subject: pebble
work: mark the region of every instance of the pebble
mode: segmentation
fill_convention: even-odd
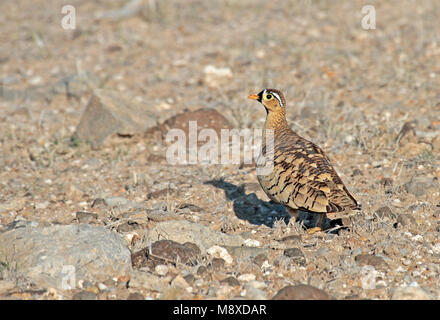
[[[216,271],[218,271],[224,268],[225,264],[225,260],[220,258],[213,258],[210,264],[211,264],[211,267]]]
[[[355,257],[355,261],[361,266],[365,266],[367,265],[372,266],[378,270],[384,270],[388,269],[388,265],[387,264],[382,257],[374,256],[376,255],[364,254],[360,254]]]
[[[226,249],[222,247],[216,245],[211,247],[207,250],[207,252],[208,254],[215,258],[219,258],[223,259],[226,263],[226,264],[231,265],[233,261],[233,259]]]
[[[291,266],[291,259],[288,257],[284,255],[280,255],[279,258],[278,256],[274,262],[275,266],[279,267],[283,269],[286,269]]]
[[[200,275],[198,276],[206,274],[207,272],[208,271],[206,266],[200,266],[197,270],[197,275]]]
[[[35,205],[35,209],[46,209],[49,205],[49,201],[45,201],[41,203],[36,203]]]
[[[251,281],[256,279],[256,276],[253,274],[247,273],[249,274],[244,274],[240,275],[237,279],[240,281],[242,281],[246,282]]]
[[[410,214],[399,214],[397,218],[397,222],[403,226],[417,225],[415,218]]]
[[[360,278],[361,286],[364,290],[371,290],[376,289],[376,279],[378,275],[378,273],[374,267],[367,265],[362,268],[362,272],[363,276]]]
[[[155,267],[155,271],[158,275],[163,276],[165,276],[168,272],[169,269],[168,266],[160,264]]]
[[[301,242],[302,237],[300,236],[302,235],[290,235],[288,236],[287,236],[281,239],[280,241],[285,242],[293,243],[297,243]]]
[[[183,277],[187,283],[192,284],[196,281],[196,279],[194,275],[190,274],[187,275]]]
[[[240,282],[234,277],[230,276],[232,277],[228,277],[220,281],[220,283],[224,283],[234,287],[235,286],[240,286]]]
[[[0,293],[4,293],[9,290],[12,290],[17,285],[12,281],[4,280],[0,280]],[[1,272],[0,275],[1,277]]]
[[[107,291],[109,290],[107,286],[103,283],[98,283],[98,289],[101,291]]]
[[[173,280],[172,279],[171,286],[175,287],[179,287],[185,289],[189,287],[189,285],[186,281],[181,275],[177,275]]]
[[[160,240],[155,242],[151,246],[151,251],[153,255],[151,255],[151,259],[159,264],[163,264],[163,262],[169,263],[170,262],[175,263],[179,262],[185,264],[192,265],[196,264],[201,252],[197,245],[187,242],[183,244],[170,240]]]
[[[412,178],[407,182],[403,185],[404,189],[409,193],[412,194],[417,197],[421,197],[427,193],[430,188],[434,189],[438,187],[437,183],[434,182],[432,178],[424,177],[415,177],[413,178]]]
[[[79,223],[89,223],[98,218],[98,215],[94,213],[79,211],[81,212],[76,212],[75,216]]]
[[[262,267],[263,263],[267,261],[268,261],[267,255],[265,254],[260,254],[258,255],[253,258],[253,262],[257,265],[261,267]]]
[[[166,201],[160,201],[156,203],[152,206],[152,210],[168,211],[167,210],[168,206]]]
[[[215,287],[212,286],[208,288],[207,295],[209,297],[216,297],[217,295],[217,291]]]
[[[232,71],[228,68],[219,68],[212,65],[206,65],[204,68],[204,73],[206,74],[210,74],[221,77],[231,77],[232,75]]]
[[[245,245],[251,247],[258,247],[260,246],[260,242],[258,240],[250,239],[246,239],[244,242]]]
[[[436,254],[440,254],[440,242],[432,246],[432,251]]]
[[[115,197],[109,197],[104,199],[104,203],[108,206],[112,208],[121,206],[125,206],[129,204],[130,200],[127,199],[123,197],[113,196]]]
[[[223,285],[217,290],[216,295],[218,297],[226,297],[230,295],[233,290],[233,288],[231,286],[227,285]]]

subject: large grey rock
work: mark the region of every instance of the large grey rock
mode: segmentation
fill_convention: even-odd
[[[182,244],[186,242],[194,243],[201,249],[202,253],[205,253],[207,249],[215,245],[220,246],[239,246],[244,243],[244,239],[238,235],[230,235],[215,231],[208,227],[200,224],[190,222],[185,220],[175,221],[166,221],[158,223],[151,228],[146,235],[148,239],[153,242],[158,240],[165,239],[172,240]]]
[[[5,261],[16,271],[17,275],[21,276],[41,287],[52,287],[62,289],[68,289],[77,286],[79,280],[87,280],[92,282],[103,281],[113,277],[130,276],[132,269],[130,252],[126,246],[122,237],[116,233],[101,227],[84,224],[76,225],[59,225],[44,227],[25,226],[0,233],[0,261]]]
[[[101,89],[95,89],[89,102],[76,129],[75,135],[81,140],[88,142],[95,148],[103,144],[106,138],[111,135],[117,133],[123,135],[131,135],[144,132],[157,125],[156,116],[145,106],[137,103],[133,100],[122,96],[121,93],[116,93],[112,91]]]

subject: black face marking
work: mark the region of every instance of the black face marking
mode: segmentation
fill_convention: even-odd
[[[266,90],[261,91],[258,95],[259,99],[258,100],[261,104],[263,96],[263,94],[264,94]]]
[[[259,99],[257,100],[261,103],[263,100],[264,95],[267,94],[266,98],[269,100],[270,99],[274,97],[277,99],[280,105],[280,106],[284,107],[284,104],[279,94],[270,90],[266,89],[263,89],[258,95]]]

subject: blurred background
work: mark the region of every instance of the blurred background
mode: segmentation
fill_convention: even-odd
[[[307,129],[328,119],[334,112],[344,117],[341,128],[332,128],[339,123],[327,124],[327,130],[340,130],[355,135],[361,130],[378,130],[377,119],[393,120],[383,130],[397,130],[413,111],[426,125],[438,103],[439,41],[438,37],[440,5],[437,1],[329,1],[325,0],[267,1],[229,0],[207,1],[150,0],[90,1],[1,1],[0,62],[1,106],[4,115],[11,106],[25,106],[33,115],[45,110],[39,121],[56,130],[75,124],[87,101],[86,86],[73,100],[53,102],[64,81],[114,90],[139,101],[147,107],[159,109],[161,104],[170,106],[165,113],[170,116],[184,109],[204,106],[218,108],[240,127],[249,127],[264,116],[264,111],[244,100],[247,94],[269,86],[285,91],[289,105],[289,116]],[[64,15],[60,10],[66,3],[76,8],[76,30],[65,30],[60,26]],[[376,8],[376,30],[363,30],[362,25],[362,6],[369,4]],[[53,116],[57,121],[47,120]],[[354,128],[356,123],[363,128]]]
[[[95,199],[111,196],[122,196],[150,207],[157,205],[223,231],[248,230],[273,227],[270,205],[262,206],[258,199],[267,200],[258,185],[253,168],[233,166],[170,166],[165,160],[166,145],[163,140],[166,131],[184,120],[172,117],[209,107],[208,113],[194,114],[199,122],[216,120],[218,127],[262,128],[265,116],[264,108],[246,97],[267,87],[280,89],[286,94],[288,122],[294,130],[324,147],[344,181],[369,214],[384,206],[402,212],[423,200],[425,204],[418,219],[435,219],[440,172],[440,2],[433,0],[346,1],[314,0],[267,1],[233,0],[100,0],[92,1],[2,0],[0,7],[0,227],[19,217],[32,220],[70,224],[77,211],[94,211],[98,216],[92,223],[119,226],[105,209],[90,208]],[[99,93],[102,110],[113,110],[114,120],[122,119],[120,106],[137,106],[124,130],[112,127],[111,121],[99,122],[100,113],[86,114],[93,91]],[[373,5],[376,13],[376,29],[366,30],[362,27],[364,5]],[[75,30],[65,30],[62,26],[64,5],[74,6],[76,15]],[[91,147],[86,141],[95,139],[90,128],[106,128],[110,129]],[[203,209],[197,214],[178,206],[189,202]],[[223,178],[227,183],[207,182]],[[142,230],[145,223],[139,220],[137,226]],[[80,140],[74,132],[83,132]]]

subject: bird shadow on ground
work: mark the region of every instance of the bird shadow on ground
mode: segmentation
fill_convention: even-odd
[[[290,220],[290,216],[284,206],[273,202],[260,200],[255,193],[246,194],[244,185],[238,186],[220,179],[216,179],[214,180],[206,181],[205,184],[211,185],[223,190],[227,199],[233,202],[233,210],[238,219],[246,220],[252,224],[259,225],[265,225],[272,228],[275,221],[282,219],[287,225]]]
[[[255,193],[246,194],[244,185],[237,185],[227,182],[222,179],[214,179],[204,183],[223,190],[227,199],[233,202],[233,210],[238,219],[246,220],[252,224],[259,225],[263,224],[271,228],[274,226],[275,221],[282,219],[287,224],[289,223],[291,218],[286,209],[283,205],[270,201],[264,201],[259,199]],[[303,225],[304,228],[308,229],[316,226],[319,215],[313,213],[300,210],[298,217],[296,222]],[[341,219],[331,220],[325,217],[323,222],[324,230],[327,229],[335,228],[335,226],[342,225]],[[339,230],[334,230],[337,232],[329,231],[332,233],[338,233]]]

